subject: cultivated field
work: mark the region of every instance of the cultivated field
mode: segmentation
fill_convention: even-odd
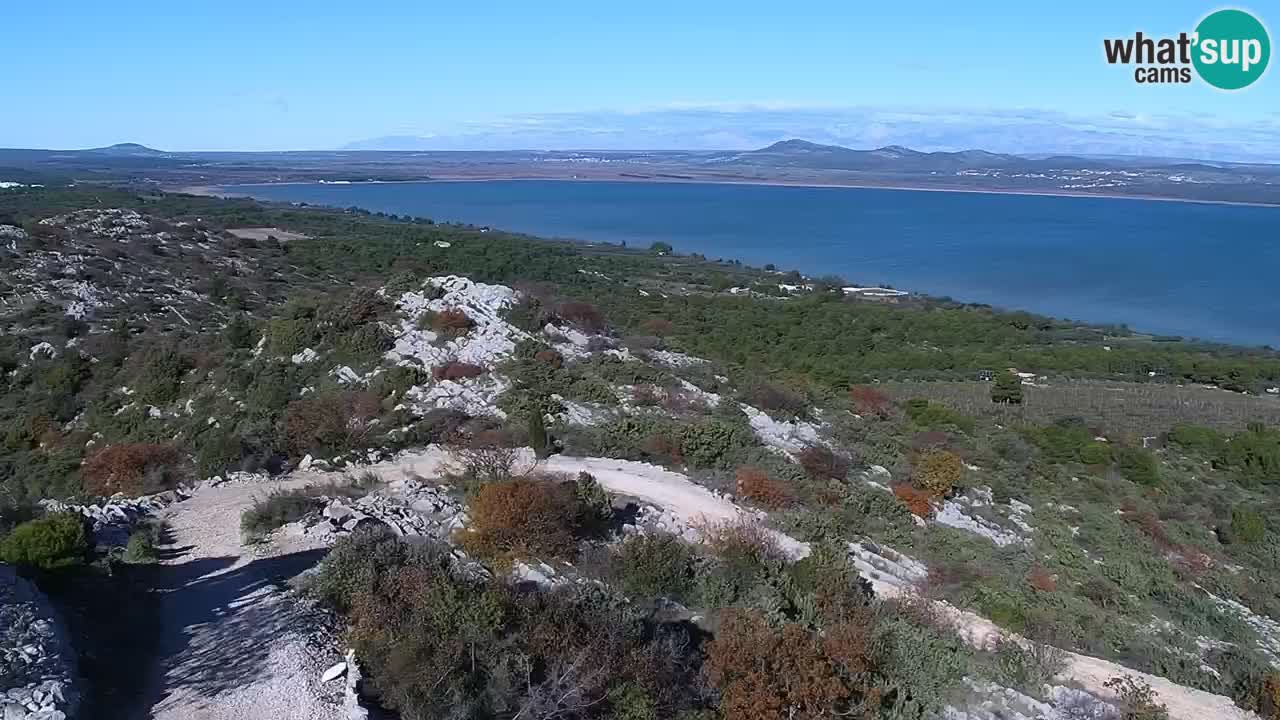
[[[887,382],[881,387],[896,399],[924,397],[941,402],[964,413],[992,417],[1007,423],[1047,424],[1063,417],[1079,417],[1112,433],[1130,433],[1141,436],[1156,435],[1179,423],[1206,425],[1221,430],[1241,430],[1248,422],[1280,423],[1280,397],[1243,395],[1219,389],[1195,385],[1180,386],[1171,384],[1054,380],[1023,387],[1024,400],[1021,406],[996,405],[990,399],[990,384],[981,382]]]

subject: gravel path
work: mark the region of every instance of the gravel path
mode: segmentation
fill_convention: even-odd
[[[339,660],[334,639],[326,636],[322,625],[287,594],[280,583],[315,564],[324,552],[306,537],[282,537],[269,545],[246,548],[240,544],[239,513],[273,489],[305,485],[305,480],[210,487],[166,510],[163,516],[172,530],[171,544],[162,549],[166,570],[162,582],[159,661],[151,679],[147,716],[161,720],[240,720],[259,717],[274,720],[336,720],[341,718],[342,683],[319,684],[319,677],[326,667]]]

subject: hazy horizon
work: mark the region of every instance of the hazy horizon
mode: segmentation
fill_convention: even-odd
[[[1105,63],[1101,40],[1140,31],[1164,36],[1191,29],[1213,7],[1198,0],[1083,1],[1064,8],[1001,1],[965,8],[938,0],[864,7],[824,1],[780,10],[725,3],[667,3],[633,9],[568,2],[550,6],[432,7],[406,2],[316,8],[296,0],[266,4],[232,0],[205,7],[140,0],[124,8],[71,0],[56,7],[26,4],[7,9],[8,105],[18,110],[0,115],[0,146],[30,148],[91,148],[129,141],[172,151],[328,150],[402,143],[409,149],[746,149],[793,137],[850,147],[901,145],[927,151],[979,148],[997,152],[1187,157],[1239,162],[1280,162],[1280,85],[1272,71],[1244,91],[1225,93],[1204,84],[1141,86],[1130,70]]]

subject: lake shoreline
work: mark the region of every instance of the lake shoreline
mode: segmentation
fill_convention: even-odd
[[[830,274],[925,295],[1101,325],[1124,325],[1154,334],[1250,347],[1280,344],[1270,317],[1280,310],[1266,269],[1280,261],[1280,249],[1264,240],[1274,222],[1273,212],[1239,204],[1180,201],[1157,203],[1073,203],[1054,193],[972,192],[832,192],[833,186],[763,183],[491,179],[473,178],[419,182],[289,182],[194,188],[203,193],[250,196],[267,201],[365,210],[504,229],[537,237],[643,246],[660,240],[688,253],[795,269],[810,276]],[[1255,262],[1240,266],[1220,251],[1228,238],[1246,238]]]
[[[817,182],[774,180],[720,180],[705,178],[639,177],[549,177],[518,175],[499,175],[482,177],[462,175],[440,175],[424,179],[402,180],[324,181],[296,181],[186,186],[172,191],[180,193],[216,197],[251,197],[250,193],[234,192],[234,188],[264,186],[352,186],[451,183],[521,182],[542,181],[577,183],[616,182],[620,183],[722,185],[810,188],[887,190],[909,192],[955,193],[1040,197],[1089,198],[1268,208],[1280,208],[1280,203],[1270,203],[1166,197],[1147,195],[1038,190],[1013,190],[989,188],[929,187],[914,185],[891,185],[860,183]]]

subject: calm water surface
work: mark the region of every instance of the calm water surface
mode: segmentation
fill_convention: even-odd
[[[669,183],[537,181],[441,182],[334,185],[254,185],[235,188],[259,198],[350,207],[486,225],[543,236],[643,245],[666,240],[679,251],[799,270],[810,275],[839,274],[858,284],[890,284],[898,288],[1087,321],[1124,323],[1138,330],[1239,343],[1280,345],[1280,209],[1140,200],[861,189]]]

